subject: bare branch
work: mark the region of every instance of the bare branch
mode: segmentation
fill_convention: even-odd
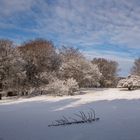
[[[57,123],[53,123],[49,125],[48,126],[48,127],[55,126],[69,125],[73,124],[88,123],[92,123],[94,121],[98,121],[99,119],[100,118],[96,118],[95,111],[96,110],[90,109],[91,111],[87,113],[87,114],[82,111],[79,112],[79,114],[73,114],[79,118],[81,119],[79,120],[78,120],[74,118],[69,117],[69,120],[67,117],[63,116],[63,119],[58,120],[54,121]]]

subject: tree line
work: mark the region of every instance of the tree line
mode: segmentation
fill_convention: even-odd
[[[13,42],[9,40],[5,39],[0,39],[0,88],[7,93],[22,95],[50,94],[59,95],[71,95],[76,94],[81,87],[116,87],[118,79],[117,77],[118,67],[118,63],[114,61],[109,60],[102,58],[95,58],[91,61],[86,58],[79,50],[72,47],[61,46],[63,47],[59,48],[54,46],[53,42],[43,39],[36,39],[27,41],[18,46]],[[140,61],[140,59],[135,62],[135,66],[133,68],[133,72],[137,73],[139,64],[137,61]]]

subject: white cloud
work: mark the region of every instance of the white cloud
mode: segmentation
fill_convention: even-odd
[[[89,0],[88,2],[84,0],[79,1],[77,0],[69,0],[67,1],[57,1],[53,6],[49,6],[44,2],[42,7],[42,3],[37,7],[41,7],[41,19],[40,16],[40,12],[36,17],[36,21],[38,25],[37,30],[38,34],[46,34],[50,32],[57,34],[58,38],[62,41],[62,37],[65,41],[72,40],[78,43],[80,42],[93,44],[104,43],[104,37],[108,35],[108,39],[106,41],[110,42],[114,44],[119,44],[124,45],[131,48],[138,48],[140,43],[139,39],[140,35],[140,20],[139,16],[140,12],[138,3],[136,0],[132,2],[131,0],[120,0],[122,1],[114,0]]]
[[[35,0],[1,0],[0,3],[0,14],[6,16],[10,16],[12,14],[16,14],[14,13],[19,12],[24,11],[24,12],[31,9],[32,5],[33,5]]]
[[[131,48],[139,48],[140,40],[139,41],[140,33],[140,18],[139,16],[140,12],[139,5],[140,7],[140,2],[137,0],[88,0],[88,2],[85,0],[57,0],[50,6],[47,1],[43,0],[42,1],[36,0],[1,0],[0,3],[1,4],[0,9],[0,15],[3,16],[19,15],[17,18],[13,18],[14,22],[10,17],[13,25],[17,23],[22,22],[22,18],[25,13],[32,16],[32,20],[37,24],[34,28],[34,32],[38,33],[41,36],[51,33],[54,33],[59,39],[61,43],[64,40],[69,43],[69,40],[75,42],[76,45],[80,42],[83,42],[83,44],[97,44],[104,44],[104,40],[105,36],[109,37],[105,41],[110,42],[114,44],[119,44],[124,45]],[[3,18],[2,21],[6,21]]]
[[[94,51],[94,47],[99,45],[110,44],[118,46],[123,46],[129,50],[130,49],[132,50],[126,54],[125,52],[120,53],[120,49],[116,54],[112,47],[112,51],[110,53],[105,50],[101,50],[96,53],[92,52],[92,55],[95,55],[97,57],[101,57],[112,59],[118,61],[124,71],[128,72],[134,60],[138,56],[138,53],[134,53],[129,56],[129,53],[140,51],[140,15],[140,0],[78,0],[42,0],[0,0],[0,29],[15,29],[22,30],[28,32],[32,32],[36,33],[40,37],[46,37],[55,41],[60,45],[63,44],[68,44],[69,46],[73,46],[92,47]],[[24,27],[23,26],[25,18],[28,21],[32,21],[36,24]],[[137,55],[132,56],[133,54],[137,54]],[[90,55],[89,51],[87,55]]]

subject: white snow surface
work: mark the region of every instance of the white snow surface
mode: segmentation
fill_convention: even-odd
[[[124,89],[83,89],[80,91],[84,94],[73,96],[54,97],[48,96],[40,96],[31,98],[5,99],[0,101],[0,140],[140,140],[140,90],[128,91]],[[48,125],[52,123],[52,121],[63,118],[62,116],[70,117],[74,117],[74,113],[78,113],[80,111],[88,112],[90,108],[95,109],[96,111],[96,116],[100,118],[100,120],[92,123],[80,124],[74,124],[69,126],[48,127]]]

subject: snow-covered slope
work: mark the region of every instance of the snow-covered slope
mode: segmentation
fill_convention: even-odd
[[[43,96],[25,99],[20,98],[16,100],[4,100],[0,101],[0,140],[140,140],[140,136],[139,132],[140,128],[140,90],[130,91],[121,90],[117,89],[83,89],[82,92],[87,94],[74,96],[56,97]],[[96,115],[101,118],[99,121],[88,124],[78,124],[69,126],[49,127],[48,126],[51,122],[57,119],[60,119],[63,115],[69,117],[73,117],[73,114],[81,111],[87,112],[91,108],[96,109]]]

